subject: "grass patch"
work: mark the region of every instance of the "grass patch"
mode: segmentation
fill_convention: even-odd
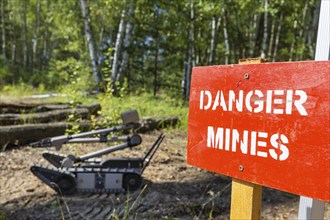
[[[107,114],[107,111],[111,111],[114,107],[118,113],[120,112],[132,109],[136,109],[141,117],[158,117],[177,116],[180,118],[180,122],[179,129],[186,131],[187,129],[188,104],[179,99],[174,99],[169,97],[165,95],[154,96],[149,93],[146,93],[138,95],[128,95],[121,97],[115,97],[103,98],[103,103],[101,103],[103,114]],[[113,112],[109,112],[109,115],[114,113]]]

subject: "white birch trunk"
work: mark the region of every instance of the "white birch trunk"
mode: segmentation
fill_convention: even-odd
[[[189,35],[191,39],[190,40],[190,48],[191,66],[189,78],[189,87],[190,89],[190,85],[191,71],[194,66],[196,66],[195,55],[195,50],[194,46],[195,40],[195,33],[194,21],[195,17],[194,4],[193,0],[191,0],[191,5],[190,3],[191,8],[190,12],[190,22],[191,24],[190,33]]]
[[[40,0],[37,0],[37,4],[36,13],[35,29],[34,36],[32,40],[32,59],[31,63],[32,67],[32,73],[35,65],[33,64],[37,63],[37,57],[38,39],[39,35],[40,19],[40,15],[41,5]]]
[[[13,30],[13,37],[11,49],[11,60],[14,65],[16,62],[16,46],[17,42],[16,31],[15,25],[12,26]],[[13,6],[11,5],[10,4],[10,8],[13,13],[12,20],[10,23],[14,23],[16,19],[17,15],[17,11],[15,11]]]
[[[254,53],[256,40],[257,24],[258,16],[256,13],[253,17],[253,21],[251,21],[251,28],[252,26],[250,33],[251,33],[250,36],[250,52],[249,50],[250,57],[254,57]]]
[[[126,10],[126,0],[123,1],[123,6],[121,14],[121,18],[117,35],[114,52],[113,59],[111,77],[114,83],[115,83],[117,78],[118,73],[117,71],[119,63],[119,57],[121,49],[122,41],[124,33],[125,20]],[[114,89],[116,89],[115,87]]]
[[[2,31],[2,55],[4,60],[8,59],[6,57],[6,38],[5,23],[4,6],[4,0],[1,0],[1,15]]]
[[[91,61],[92,70],[97,89],[99,89],[100,83],[97,65],[97,59],[94,47],[94,44],[91,32],[88,15],[87,13],[85,0],[80,0],[81,9],[84,22],[84,26],[85,36],[89,50],[90,57]]]
[[[267,51],[268,56],[271,56],[272,54],[273,47],[274,43],[275,27],[275,22],[273,18],[273,20],[271,29],[271,33],[269,42],[268,53]]]
[[[275,41],[274,50],[272,58],[272,62],[275,62],[276,60],[277,53],[279,42],[280,35],[282,23],[283,21],[283,12],[281,12],[278,26],[276,37]]]
[[[303,24],[301,29],[299,31],[299,40],[303,42],[300,42],[301,44],[299,48],[301,50],[299,50],[297,55],[296,60],[302,60],[304,51],[306,46],[305,45],[304,39],[303,36],[305,30],[306,30],[305,26],[306,27],[305,21],[306,19],[306,15],[308,7],[308,2],[310,1],[306,1],[305,4],[303,11],[302,20],[302,24]],[[308,26],[307,27],[308,29]]]
[[[158,30],[156,30],[157,34],[156,32],[155,41],[156,45],[155,46],[155,52],[154,69],[154,83],[153,81],[154,86],[154,90],[153,95],[156,96],[158,89],[158,59],[159,45],[159,41],[158,43],[159,39],[158,39],[159,37]]]
[[[42,60],[41,69],[44,69],[50,56],[48,53],[48,48],[49,44],[48,43],[49,37],[49,33],[48,22],[45,22],[45,35],[43,39],[42,57]],[[47,1],[46,6],[46,19],[44,20],[48,21],[49,17],[49,1]]]
[[[192,69],[195,65],[195,60],[194,41],[194,4],[193,0],[190,0],[190,21],[189,40],[188,61],[187,70],[187,74],[186,81],[187,79],[186,86],[186,97],[189,97],[190,93],[191,76],[192,70]]]
[[[266,55],[267,46],[268,30],[268,0],[265,0],[264,11],[265,9],[264,16],[264,26],[263,41],[262,45],[261,58],[266,58],[267,54]]]
[[[215,16],[212,17],[211,26],[211,36],[210,51],[209,62],[208,60],[209,66],[211,63],[212,65],[214,61],[215,49],[215,43],[216,27],[216,20]]]
[[[229,39],[228,41],[228,37],[227,26],[226,28],[227,23],[225,15],[224,14],[223,23],[223,29],[224,35],[225,51],[225,64],[226,66],[229,62],[230,48]]]
[[[314,9],[312,15],[313,13],[312,22],[312,26],[310,29],[308,36],[309,46],[309,50],[311,57],[314,57],[315,53],[315,49],[313,45],[316,41],[316,38],[318,30],[318,25],[321,5],[321,1],[317,1]]]
[[[122,60],[121,64],[116,80],[117,81],[121,80],[122,77],[127,67],[128,60],[129,56],[127,50],[130,45],[131,34],[132,28],[133,27],[131,22],[129,21],[126,22],[125,37],[123,43],[124,48]],[[135,2],[132,0],[130,4],[129,10],[128,13],[128,17],[131,17],[134,11]]]
[[[289,54],[290,54],[289,57],[289,61],[292,61],[293,57],[293,54],[295,42],[295,38],[294,38],[291,43]],[[297,20],[294,21],[294,25],[293,29],[294,33],[296,32],[297,24]]]
[[[27,2],[26,1],[22,1],[23,12],[23,16],[22,21],[23,19],[23,25],[22,29],[23,33],[22,32],[23,38],[23,56],[23,64],[26,68],[27,66],[28,59],[27,42],[27,17],[26,6]]]

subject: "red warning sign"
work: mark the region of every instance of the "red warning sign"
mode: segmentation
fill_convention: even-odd
[[[188,126],[188,138],[187,159],[189,164],[212,171],[239,179],[285,191],[318,199],[329,202],[330,198],[330,61],[308,61],[304,62],[267,63],[257,64],[197,67],[193,69],[190,96]]]

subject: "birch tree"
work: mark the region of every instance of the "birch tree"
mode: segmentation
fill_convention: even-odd
[[[4,0],[1,0],[1,15],[2,31],[2,55],[4,60],[8,59],[6,57],[6,34],[5,27],[6,29],[5,21],[4,2]]]
[[[215,16],[212,16],[211,27],[211,36],[210,49],[209,64],[212,64],[214,59],[215,47],[215,34],[216,24],[216,20]]]
[[[302,24],[299,31],[299,40],[301,41],[299,46],[297,55],[296,60],[302,60],[303,54],[306,46],[304,39],[305,41],[304,34],[306,29],[308,29],[308,25],[306,23],[306,16],[308,8],[309,1],[305,1],[305,3],[302,16],[301,24]]]
[[[266,58],[267,54],[266,53],[267,48],[268,32],[268,0],[265,0],[264,5],[264,24],[263,39],[262,43],[261,58]]]
[[[31,64],[32,72],[33,72],[35,65],[36,63],[37,65],[37,53],[38,45],[39,35],[40,21],[41,5],[40,0],[37,0],[36,5],[37,3],[35,14],[35,28],[34,35],[32,41],[32,59]]]
[[[250,24],[250,36],[249,34],[250,42],[250,47],[249,56],[251,57],[255,56],[254,55],[256,40],[257,25],[258,15],[256,14],[254,14]]]
[[[125,25],[126,7],[126,0],[124,0],[123,3],[121,14],[120,22],[117,35],[114,51],[112,66],[111,75],[111,79],[113,80],[114,86],[117,81],[116,81],[118,77],[118,72],[117,72],[119,64],[119,58],[121,50],[122,43],[124,34]],[[115,91],[116,93],[116,87],[114,87]]]
[[[94,42],[92,36],[91,30],[89,22],[89,17],[86,9],[86,5],[85,0],[80,0],[81,9],[84,22],[84,26],[85,36],[89,50],[90,57],[92,70],[95,82],[98,90],[99,90],[100,82],[99,75],[98,71],[97,58],[95,51]]]
[[[271,30],[269,44],[268,51],[267,53],[269,58],[272,54],[272,53],[275,35],[275,23],[274,18],[272,21]]]
[[[195,65],[195,61],[194,41],[195,37],[194,36],[194,23],[195,15],[194,4],[193,0],[190,0],[190,23],[188,41],[188,60],[187,58],[186,68],[184,68],[184,75],[182,84],[183,90],[183,95],[185,98],[189,98],[190,89],[190,85],[192,69]]]
[[[21,30],[22,30],[23,40],[22,55],[23,53],[23,63],[24,67],[27,67],[28,63],[28,51],[27,28],[27,3],[26,1],[22,1],[22,16],[22,21],[23,19]]]
[[[281,10],[280,17],[277,30],[274,46],[274,49],[272,57],[272,62],[275,62],[277,57],[277,53],[278,49],[280,36],[281,30],[283,19],[283,13]]]
[[[224,12],[224,9],[223,12],[223,30],[224,36],[225,52],[225,60],[224,64],[227,65],[229,62],[230,48],[228,36],[227,25],[227,21],[226,16]]]
[[[123,46],[124,51],[123,52],[121,65],[117,76],[116,79],[116,81],[120,81],[127,67],[128,60],[129,56],[128,51],[127,51],[130,45],[131,35],[133,25],[130,19],[127,19],[126,24],[125,33],[125,37],[123,41]],[[133,14],[135,5],[135,0],[132,0],[130,4],[130,5],[128,13],[128,18],[131,18]]]

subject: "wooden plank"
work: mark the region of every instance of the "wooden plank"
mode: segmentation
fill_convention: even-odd
[[[234,220],[235,219],[260,219],[261,208],[262,200],[262,187],[263,186],[243,181],[237,179],[232,179],[231,208],[230,219]]]
[[[237,219],[260,219],[261,208],[262,202],[262,186],[237,179],[232,179],[231,206],[230,219],[234,220]],[[261,58],[249,58],[247,59],[240,59],[238,64],[256,64],[266,62],[266,60]]]

